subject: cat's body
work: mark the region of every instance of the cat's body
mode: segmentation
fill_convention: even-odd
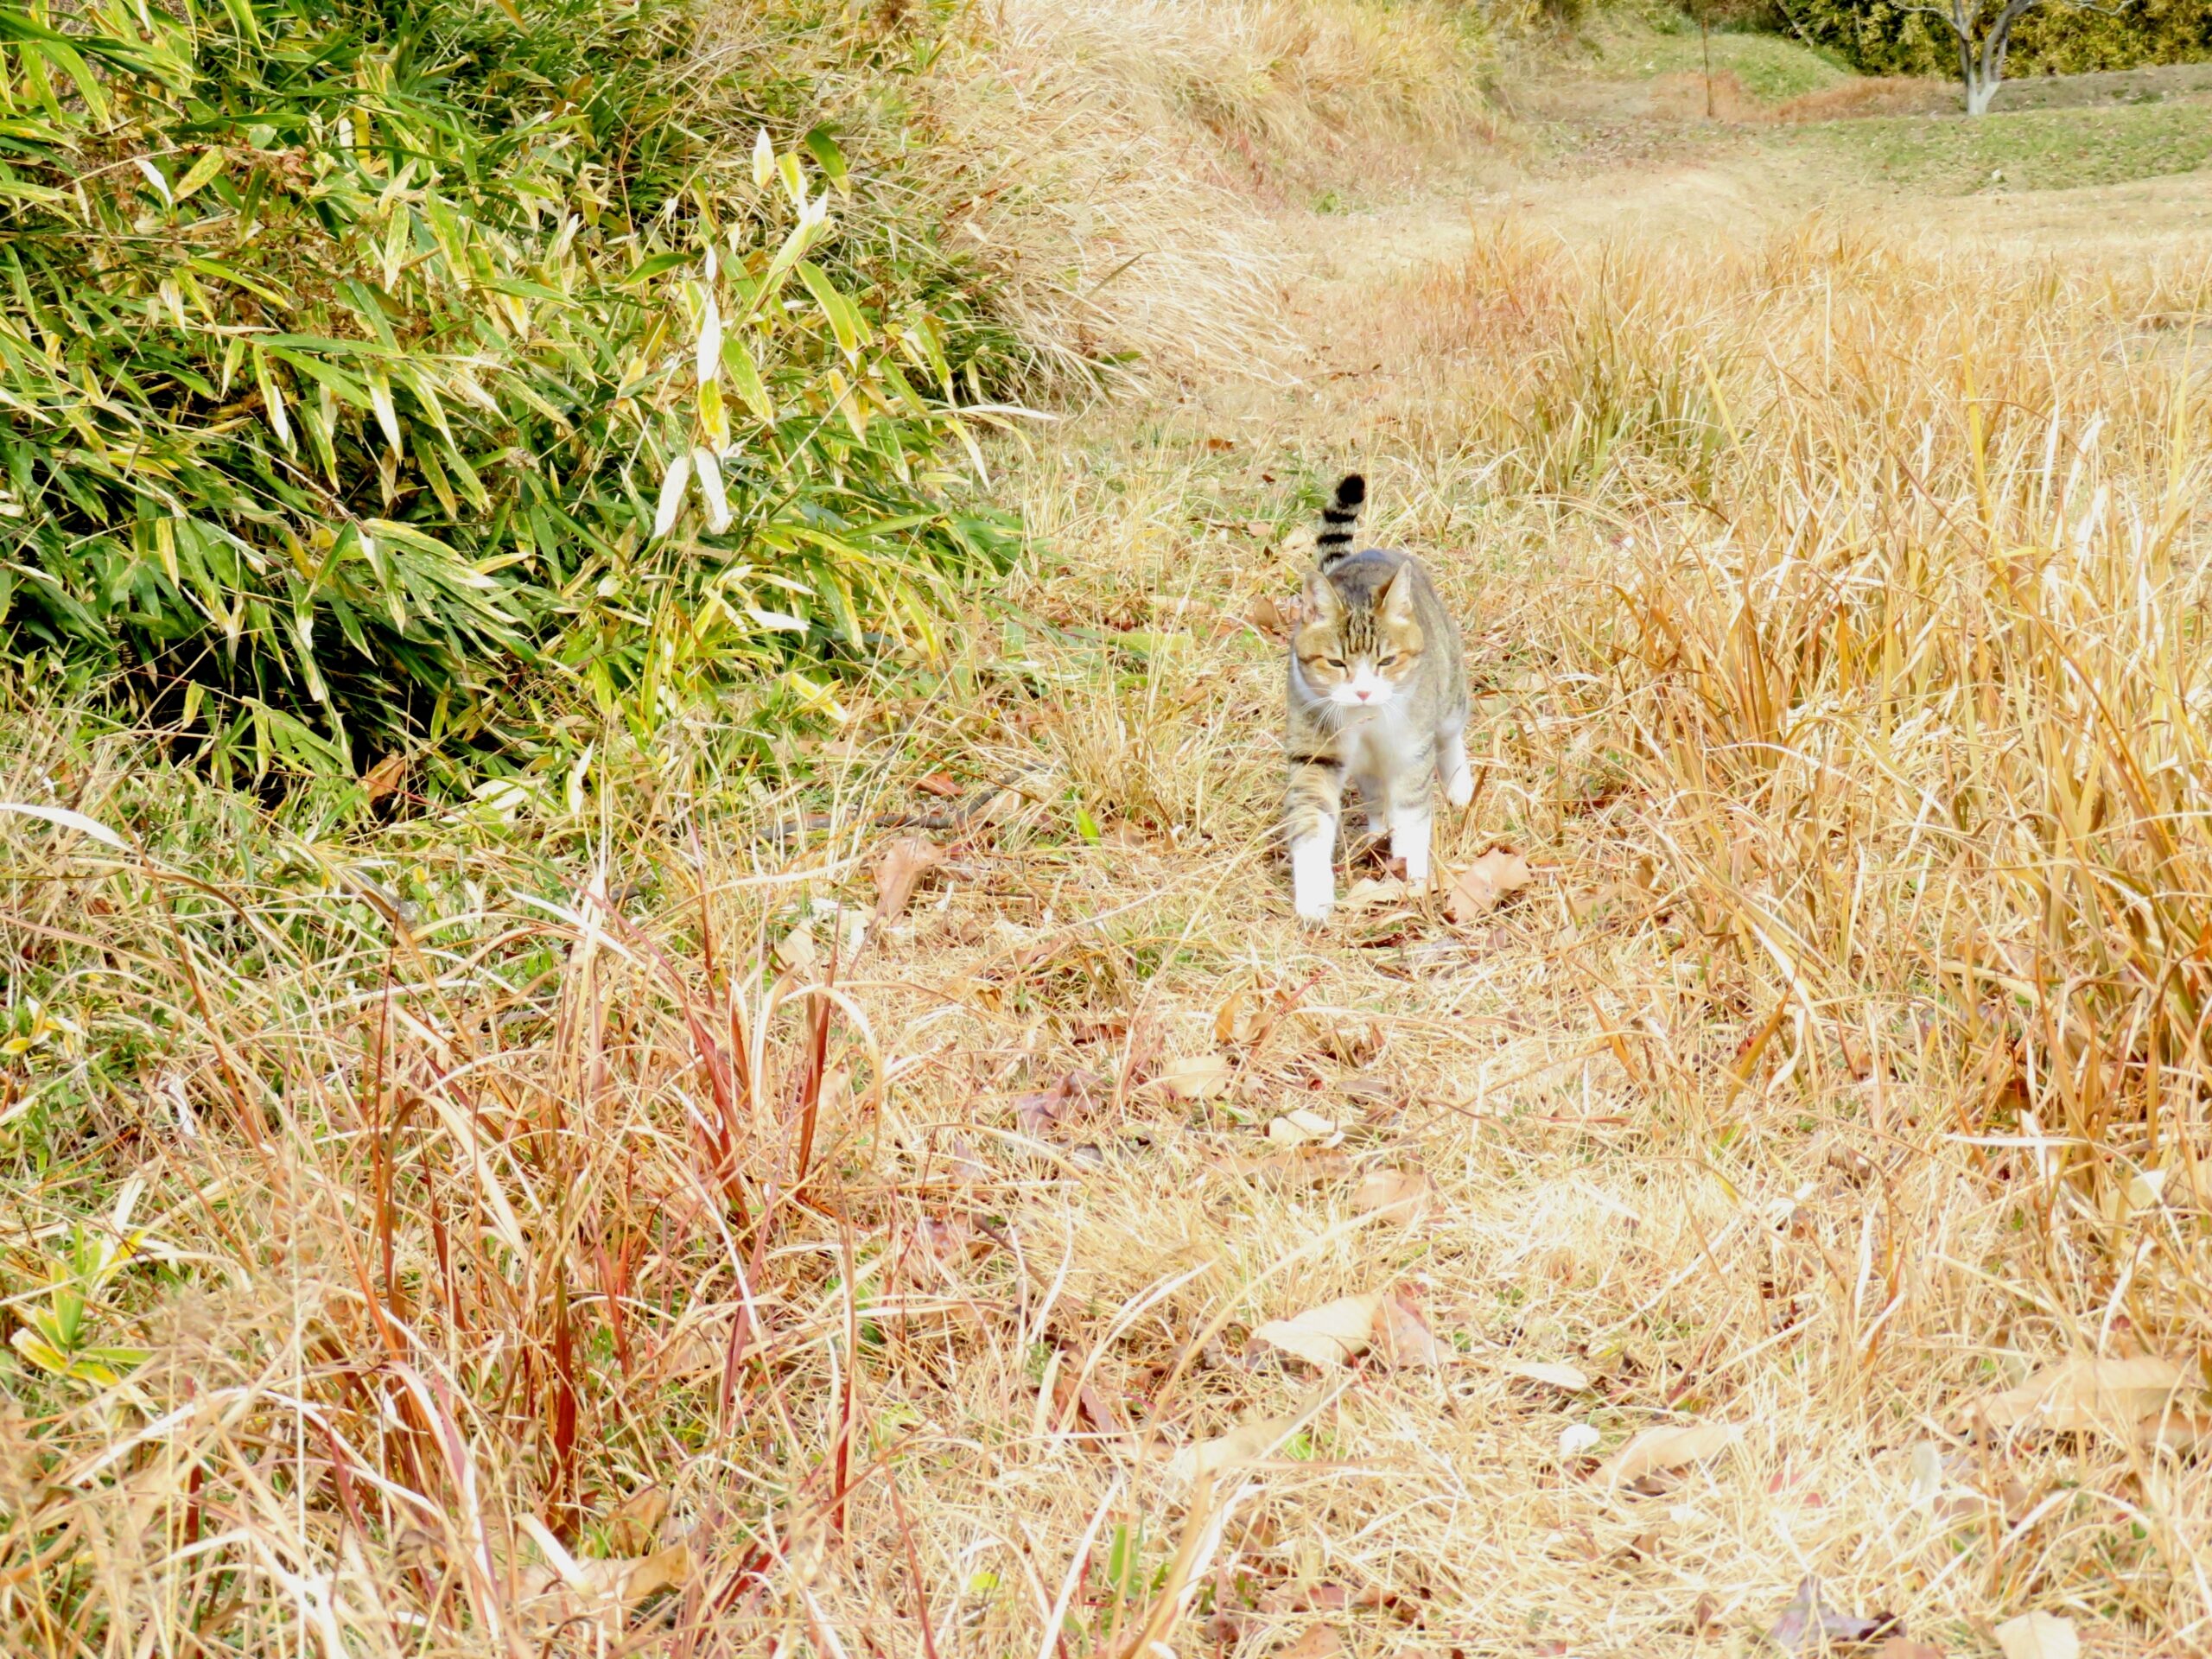
[[[1393,855],[1405,861],[1408,881],[1425,882],[1428,875],[1433,779],[1440,776],[1452,804],[1465,805],[1473,790],[1463,737],[1469,710],[1459,630],[1418,560],[1389,549],[1352,551],[1351,527],[1364,498],[1364,480],[1354,474],[1340,482],[1325,517],[1317,568],[1306,584],[1304,618],[1293,636],[1287,669],[1289,773],[1283,817],[1298,915],[1309,921],[1325,919],[1333,902],[1333,852],[1345,785],[1352,785],[1365,804],[1372,833],[1389,832]]]

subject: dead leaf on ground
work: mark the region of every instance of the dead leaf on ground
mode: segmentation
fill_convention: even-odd
[[[2039,1609],[1997,1625],[1994,1633],[2005,1659],[2078,1659],[2081,1645],[2072,1622]]]
[[[916,786],[925,792],[940,798],[958,798],[963,792],[961,785],[948,774],[941,771],[934,771],[917,780]]]
[[[874,868],[878,895],[874,914],[878,923],[889,922],[903,913],[925,875],[945,861],[943,850],[923,836],[902,836],[886,844]]]
[[[1377,1318],[1388,1299],[1382,1291],[1339,1298],[1287,1319],[1267,1321],[1251,1332],[1251,1344],[1274,1348],[1318,1366],[1329,1367],[1346,1365],[1372,1344]]]
[[[394,753],[385,756],[362,777],[361,783],[366,799],[373,803],[394,792],[399,786],[407,769],[407,761],[404,753]]]
[[[1946,1659],[1943,1649],[1900,1636],[1885,1639],[1875,1651],[1874,1659]]]
[[[2143,1419],[2137,1427],[2137,1442],[2146,1447],[2181,1453],[2201,1450],[2212,1444],[2212,1414],[2180,1409],[2161,1409]]]
[[[1247,1154],[1232,1151],[1215,1152],[1207,1160],[1211,1166],[1237,1177],[1281,1180],[1310,1187],[1348,1174],[1351,1165],[1348,1155],[1341,1152],[1314,1147],[1301,1147],[1262,1154]]]
[[[1230,1062],[1217,1053],[1172,1058],[1147,1086],[1183,1100],[1198,1100],[1216,1097],[1228,1093],[1235,1077]]]
[[[2017,1387],[1985,1397],[1970,1408],[1988,1426],[2001,1430],[2019,1427],[2061,1432],[2119,1428],[2136,1422],[2165,1405],[2186,1381],[2182,1367],[2163,1357],[2145,1355],[2130,1358],[2103,1358],[2079,1355],[2044,1368]]]
[[[1275,1659],[1331,1659],[1343,1652],[1343,1644],[1333,1628],[1321,1624],[1307,1631],[1304,1636],[1276,1650]]]
[[[607,1547],[613,1554],[623,1556],[643,1556],[650,1551],[670,1506],[666,1489],[651,1485],[631,1496],[610,1511],[603,1526]]]
[[[1052,1425],[1058,1433],[1071,1432],[1079,1420],[1088,1423],[1091,1433],[1101,1435],[1128,1433],[1128,1424],[1105,1402],[1094,1383],[1082,1379],[1080,1365],[1065,1363],[1055,1371],[1052,1382]]]
[[[1302,610],[1294,601],[1287,605],[1270,596],[1263,595],[1253,602],[1246,618],[1256,630],[1274,641],[1286,642],[1303,620]]]
[[[1436,1338],[1426,1316],[1405,1291],[1397,1291],[1383,1299],[1376,1324],[1373,1347],[1376,1359],[1392,1370],[1436,1368],[1451,1364],[1459,1357],[1454,1349]]]
[[[1590,1387],[1589,1378],[1582,1370],[1570,1364],[1545,1362],[1520,1362],[1504,1367],[1509,1375],[1573,1392],[1582,1392]]]
[[[622,1613],[659,1591],[680,1587],[691,1578],[692,1560],[689,1546],[679,1543],[641,1557],[575,1558],[559,1550],[552,1565],[531,1564],[517,1573],[518,1586],[525,1600],[550,1599],[561,1608],[574,1605],[612,1628],[619,1628]],[[559,1548],[542,1528],[530,1527],[541,1548],[554,1554]]]
[[[1024,1132],[1041,1138],[1052,1126],[1070,1121],[1090,1109],[1096,1092],[1104,1087],[1104,1079],[1087,1069],[1077,1068],[1066,1071],[1046,1090],[1024,1093],[1013,1103],[1018,1121]]]
[[[1269,1120],[1267,1134],[1269,1141],[1280,1146],[1332,1147],[1342,1143],[1344,1134],[1334,1121],[1306,1109],[1298,1109]]]
[[[1409,903],[1414,892],[1403,880],[1390,878],[1366,878],[1352,884],[1338,901],[1339,908],[1350,912],[1358,912]]]
[[[1312,1046],[1325,1057],[1344,1066],[1361,1068],[1370,1065],[1382,1052],[1385,1039],[1381,1024],[1371,1020],[1359,1023],[1307,1021]]]
[[[1413,1225],[1427,1217],[1433,1187],[1425,1171],[1416,1166],[1372,1169],[1363,1176],[1351,1197],[1354,1211],[1386,1224]]]
[[[1719,1423],[1700,1423],[1684,1426],[1662,1426],[1641,1432],[1598,1468],[1593,1479],[1610,1486],[1632,1482],[1648,1474],[1678,1468],[1718,1453],[1733,1444],[1742,1433],[1738,1426]]]
[[[1495,908],[1503,899],[1529,882],[1530,872],[1525,856],[1496,848],[1483,855],[1464,869],[1449,874],[1445,886],[1445,907],[1450,920],[1463,925],[1471,923]]]
[[[1232,990],[1217,1011],[1214,1026],[1217,1046],[1252,1051],[1263,1045],[1286,1014],[1294,1008],[1303,995],[1303,988],[1261,985],[1241,985]]]
[[[1827,1652],[1832,1644],[1857,1644],[1901,1633],[1899,1620],[1893,1614],[1881,1613],[1864,1618],[1844,1612],[1829,1605],[1821,1595],[1818,1578],[1808,1575],[1802,1580],[1793,1599],[1767,1634],[1768,1642],[1787,1654]]]
[[[773,952],[775,962],[783,973],[793,978],[802,978],[809,974],[818,960],[818,951],[809,925],[803,924],[788,932],[776,946]]]
[[[1309,1394],[1293,1412],[1240,1425],[1228,1433],[1184,1446],[1169,1462],[1168,1471],[1170,1478],[1184,1481],[1199,1480],[1227,1469],[1268,1457],[1306,1426],[1327,1396],[1322,1389]]]

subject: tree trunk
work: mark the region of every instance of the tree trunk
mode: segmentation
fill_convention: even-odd
[[[1970,117],[1980,117],[1988,111],[2001,83],[1998,79],[1985,79],[1977,73],[1968,75],[1965,93],[1965,111]]]

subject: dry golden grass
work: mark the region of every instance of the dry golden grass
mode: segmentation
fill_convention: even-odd
[[[0,799],[79,810],[126,840],[0,817],[13,1040],[0,1064],[0,1286],[15,1341],[0,1364],[0,1633],[23,1655],[1134,1654],[1141,1643],[1258,1656],[1327,1626],[1356,1654],[1750,1652],[1808,1573],[1838,1608],[1891,1611],[1942,1652],[1989,1654],[1994,1624],[2033,1608],[2073,1619],[2098,1656],[2182,1654],[2206,1645],[2212,1484],[2196,1452],[2147,1444],[2140,1412],[2191,1441],[2203,1418],[2212,802],[2204,785],[2206,508],[2198,270],[2005,262],[1812,226],[1753,249],[1568,245],[1487,226],[1467,258],[1393,286],[1355,273],[1307,298],[1348,375],[1155,421],[1109,410],[997,457],[1039,542],[1033,564],[964,617],[950,660],[890,682],[777,789],[718,773],[711,718],[637,742],[612,730],[566,795],[501,826],[487,808],[340,834],[164,773],[141,744],[24,702],[7,727]],[[1295,579],[1313,488],[1354,456],[1370,471],[1377,537],[1423,549],[1468,623],[1481,793],[1438,837],[1446,864],[1504,842],[1531,855],[1532,887],[1473,925],[1391,901],[1300,931],[1272,861],[1279,656],[1242,618]],[[1449,1362],[1309,1370],[1253,1345],[1263,1322],[1380,1291],[1418,1313]],[[1974,1408],[2049,1362],[2168,1359],[2180,1383],[2083,1397],[2065,1423]],[[922,834],[944,855],[906,911],[852,935],[887,843]],[[1690,1464],[1613,1479],[1604,1460],[1655,1426],[1729,1428]],[[1241,1426],[1269,1425],[1209,1488],[1178,1454]],[[1412,1215],[1362,1208],[1371,1177],[1419,1168],[1431,1191]],[[1342,1131],[1295,1147],[1269,1122],[1299,1110]]]
[[[1459,22],[1429,0],[1384,9],[1350,0],[991,0],[973,39],[934,76],[945,220],[1000,278],[1001,301],[1024,344],[1050,376],[1087,383],[1101,357],[1120,359],[1124,374],[1156,387],[1246,372],[1293,345],[1278,320],[1290,261],[1268,206],[1333,184],[1367,194],[1404,177],[1421,159],[1465,147],[1488,127]]]

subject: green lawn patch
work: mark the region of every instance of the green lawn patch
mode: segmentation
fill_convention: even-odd
[[[1961,116],[1869,118],[1821,123],[1777,135],[1779,143],[1830,154],[1840,168],[1856,170],[1868,181],[1953,195],[1993,189],[2044,190],[2119,183],[2192,171],[2212,162],[2212,104],[2190,102],[2099,109],[2081,108],[1995,112],[1974,120]]]
[[[1851,79],[1854,73],[1840,59],[1808,47],[1796,40],[1775,35],[1714,32],[1710,40],[1713,72],[1732,73],[1746,92],[1764,104],[1777,104]],[[1675,29],[1611,31],[1592,37],[1602,66],[1610,73],[1643,79],[1674,74],[1701,74],[1705,68],[1704,48],[1695,25],[1685,18]]]

